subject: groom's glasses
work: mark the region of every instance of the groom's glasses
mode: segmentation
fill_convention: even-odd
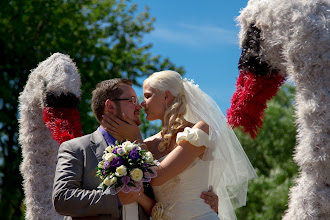
[[[130,98],[122,98],[121,100],[121,98],[110,100],[113,101],[123,101],[124,100],[131,101],[134,105],[139,104],[139,102],[137,98],[133,96]]]

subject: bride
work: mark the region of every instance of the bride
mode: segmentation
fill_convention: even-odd
[[[145,108],[146,119],[150,121],[160,119],[163,127],[159,133],[143,141],[147,147],[161,163],[156,169],[159,176],[152,179],[151,183],[157,203],[152,203],[152,219],[219,219],[223,220],[230,219],[236,219],[234,209],[245,205],[248,180],[256,177],[255,171],[231,128],[227,126],[226,119],[215,102],[194,83],[182,78],[179,73],[169,70],[153,73],[144,81],[143,88],[144,101],[140,104]],[[120,134],[123,139],[134,140],[141,138],[139,129],[134,122],[129,120],[123,115],[124,121],[113,116],[109,118],[104,117],[107,129]],[[206,190],[211,184],[215,193],[218,197],[218,214],[211,209],[200,197],[201,192]]]

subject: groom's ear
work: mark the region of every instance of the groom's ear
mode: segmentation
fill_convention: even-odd
[[[105,111],[109,112],[113,114],[115,113],[116,106],[114,102],[108,99],[107,99],[105,103]]]

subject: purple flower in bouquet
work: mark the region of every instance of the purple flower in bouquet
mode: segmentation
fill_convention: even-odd
[[[110,162],[106,161],[105,161],[103,165],[104,170],[105,169],[109,169],[110,165]]]
[[[118,148],[114,148],[112,152],[112,153],[117,154],[117,152]]]
[[[133,161],[136,161],[139,157],[139,151],[138,153],[137,149],[132,149],[134,150],[130,151],[129,156]]]
[[[117,157],[113,159],[110,164],[110,168],[114,168],[118,167],[124,163],[124,160],[122,158],[118,157]]]
[[[121,179],[123,184],[126,185],[130,182],[130,177],[128,176],[123,176]]]
[[[118,153],[120,155],[124,155],[125,153],[124,149],[120,147],[118,149],[117,147],[116,153]]]
[[[105,170],[106,169],[102,169],[102,175],[105,176],[106,175]]]
[[[146,172],[149,167],[148,163],[145,163],[145,162],[141,164],[140,168],[145,172]]]

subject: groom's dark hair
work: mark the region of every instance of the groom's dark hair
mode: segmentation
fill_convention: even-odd
[[[116,79],[105,80],[97,84],[95,89],[93,90],[92,95],[92,99],[91,104],[93,112],[98,122],[101,123],[102,117],[104,111],[105,105],[105,103],[107,99],[111,100],[119,98],[119,97],[123,92],[121,85],[126,84],[132,86],[132,82],[130,79],[120,78],[114,78]]]

